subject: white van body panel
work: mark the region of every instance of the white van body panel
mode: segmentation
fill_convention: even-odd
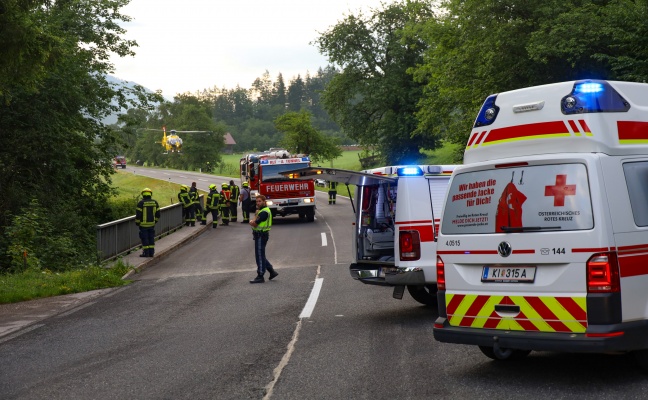
[[[453,173],[444,206],[437,248],[444,286],[439,293],[439,316],[434,328],[435,338],[443,342],[473,344],[494,349],[493,356],[506,357],[500,349],[604,352],[648,349],[648,84],[586,80],[532,87],[489,96],[481,110],[467,143],[463,164]]]

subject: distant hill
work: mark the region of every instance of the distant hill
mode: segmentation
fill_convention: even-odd
[[[134,88],[138,84],[135,82],[126,81],[111,75],[107,75],[106,79],[109,83],[126,87]],[[108,125],[117,123],[118,113],[113,114],[107,117],[102,120],[103,123]],[[154,91],[144,87],[145,90],[150,93],[154,93]],[[123,109],[121,113],[123,113],[127,110]]]

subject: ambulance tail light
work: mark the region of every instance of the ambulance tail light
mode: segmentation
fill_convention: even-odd
[[[420,236],[418,231],[399,231],[400,259],[402,261],[415,261],[420,259],[421,253]]]
[[[480,127],[490,125],[494,122],[499,112],[500,108],[494,104],[497,97],[497,95],[490,95],[486,100],[482,106],[473,127]]]
[[[620,291],[620,280],[618,262],[617,256],[615,252],[608,252],[604,253],[598,253],[591,256],[587,263],[587,285],[588,293],[611,293]]]
[[[567,115],[585,113],[614,112],[626,112],[630,109],[630,105],[608,82],[600,80],[582,80],[574,83],[571,93],[561,99],[561,107],[563,114]]]
[[[437,290],[446,290],[446,284],[445,275],[444,262],[442,261],[441,257],[437,255],[437,263],[436,267],[437,275]]]

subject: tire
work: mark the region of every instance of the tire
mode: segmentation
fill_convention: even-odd
[[[415,286],[417,285],[408,285],[407,287],[408,291],[414,300],[422,304],[430,306],[437,306],[437,286],[435,285]]]
[[[494,347],[484,346],[479,346],[480,351],[489,358],[500,361],[513,360],[518,360],[524,358],[530,354],[531,350],[502,349],[498,349],[497,352]]]
[[[639,350],[633,352],[633,355],[638,366],[644,370],[642,371],[648,372],[648,350]]]
[[[311,208],[305,213],[307,222],[314,222],[315,218],[315,212],[314,208]]]

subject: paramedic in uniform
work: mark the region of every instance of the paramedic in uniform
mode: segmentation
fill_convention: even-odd
[[[195,214],[194,205],[190,195],[188,191],[188,185],[182,185],[180,191],[178,195],[178,200],[182,203],[183,207],[183,213],[185,222],[185,226],[195,226]]]
[[[229,188],[231,193],[230,199],[231,197],[230,216],[230,222],[237,222],[237,211],[240,192],[240,188],[236,185],[233,180],[230,180]]]
[[[272,224],[272,215],[270,210],[267,206],[265,196],[259,194],[256,197],[256,202],[257,210],[255,219],[248,222],[252,227],[255,246],[255,258],[257,266],[257,277],[249,282],[252,283],[261,283],[265,282],[264,275],[267,269],[270,275],[268,279],[273,280],[278,274],[274,269],[266,257],[266,246],[269,238],[269,234]]]
[[[218,220],[220,204],[220,195],[217,188],[216,184],[210,184],[209,189],[211,190],[207,196],[205,211],[205,217],[207,212],[211,212],[212,216],[212,228],[216,229],[218,224]],[[205,219],[206,222],[206,216]]]
[[[334,204],[336,204],[336,197],[337,191],[336,186],[337,188],[337,182],[333,181],[329,181],[328,184],[329,205]]]
[[[142,244],[143,253],[139,257],[154,257],[155,225],[160,217],[160,210],[158,202],[152,199],[152,192],[150,188],[144,188],[141,193],[143,198],[139,202],[136,209],[135,223],[139,228],[139,234]]]
[[[242,223],[249,223],[249,215],[251,210],[252,204],[251,195],[248,182],[243,182],[240,196],[240,200],[242,207],[242,215],[243,219]]]

